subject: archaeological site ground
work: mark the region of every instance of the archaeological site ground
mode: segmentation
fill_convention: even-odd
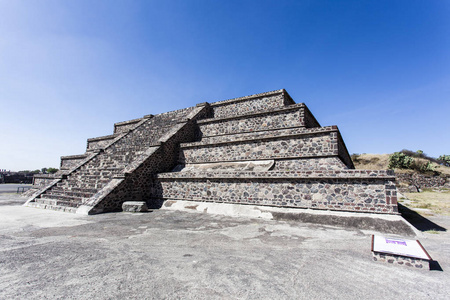
[[[419,232],[411,238],[418,238],[433,258],[438,261],[442,270],[430,270],[407,267],[374,261],[370,249],[372,234],[386,235],[384,231],[364,230],[353,227],[341,227],[286,220],[272,220],[263,218],[233,217],[208,213],[171,210],[164,208],[145,213],[116,212],[90,216],[21,206],[25,200],[13,194],[0,194],[0,299],[7,299],[368,299],[447,299],[450,292],[448,271],[450,267],[450,235],[447,231]],[[450,228],[450,217],[433,216],[428,219],[445,228]],[[390,237],[404,238],[403,234],[388,233]]]

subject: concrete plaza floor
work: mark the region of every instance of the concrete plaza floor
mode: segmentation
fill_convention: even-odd
[[[372,232],[296,222],[230,217],[202,213],[162,210],[146,213],[113,213],[91,216],[86,216],[22,207],[23,199],[14,194],[1,193],[0,198],[0,299],[378,299],[448,299],[450,292],[450,235],[447,230],[436,233],[422,233],[417,237],[443,270],[422,270],[372,261],[370,249]],[[449,216],[432,220],[444,228],[450,227]]]

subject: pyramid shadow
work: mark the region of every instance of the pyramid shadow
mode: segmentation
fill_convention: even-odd
[[[424,231],[432,230],[445,232],[447,229],[439,225],[424,217],[415,211],[399,203],[398,205],[398,209],[401,214],[403,218],[416,228],[418,230],[423,232]]]

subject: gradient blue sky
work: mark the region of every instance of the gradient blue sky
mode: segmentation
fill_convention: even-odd
[[[350,153],[389,153],[403,149],[421,150],[432,156],[450,153],[450,98],[450,1],[439,0],[373,1],[203,1],[199,0],[169,1],[22,1],[0,0],[0,168],[14,170],[59,167],[59,156],[85,153],[86,138],[112,134],[113,123],[190,106],[206,101],[211,102],[285,88],[297,103],[304,101],[322,125],[338,125]]]

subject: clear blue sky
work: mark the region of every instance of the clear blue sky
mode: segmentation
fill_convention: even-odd
[[[350,153],[391,153],[402,149],[421,150],[430,155],[450,154],[450,1],[439,0],[373,1],[229,1],[198,0],[168,1],[22,1],[0,0],[0,168],[14,170],[59,167],[59,156],[85,153],[86,138],[112,134],[113,123],[190,106],[206,101],[211,102],[283,88],[287,90],[296,102],[305,102],[322,125],[338,125]]]

